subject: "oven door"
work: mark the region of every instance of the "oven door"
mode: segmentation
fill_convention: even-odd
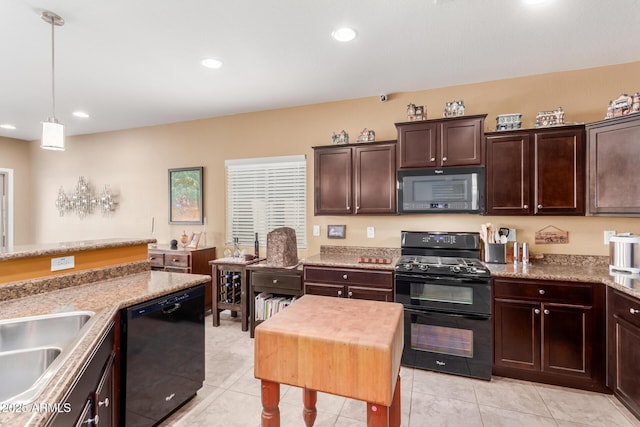
[[[414,310],[405,308],[404,315],[404,339],[405,345],[402,357],[402,365],[412,367],[437,371],[490,380],[492,368],[492,339],[491,316],[443,313],[434,311]]]
[[[424,275],[395,274],[396,302],[402,303],[406,307],[417,309],[432,309],[441,311],[462,313],[491,314],[491,289],[489,281],[485,278],[453,277],[446,276],[428,277]]]

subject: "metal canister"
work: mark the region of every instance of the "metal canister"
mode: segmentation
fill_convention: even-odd
[[[520,250],[519,243],[517,242],[513,242],[513,261],[514,263],[518,263],[520,258]]]
[[[529,262],[529,244],[526,242],[525,241],[522,245],[522,263],[524,264],[528,264]]]

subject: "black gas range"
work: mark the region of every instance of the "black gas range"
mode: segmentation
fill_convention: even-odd
[[[490,272],[480,260],[480,233],[402,231],[401,236],[401,256],[395,267],[396,300],[405,306],[405,346],[402,359],[402,365],[486,379],[490,379],[492,362]]]

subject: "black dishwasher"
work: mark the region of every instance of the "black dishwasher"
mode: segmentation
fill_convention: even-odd
[[[128,427],[151,426],[157,424],[195,395],[202,386],[204,380],[205,358],[204,331],[204,302],[205,288],[203,284],[124,309],[121,313],[121,374],[120,378],[121,404],[120,412],[121,424]]]

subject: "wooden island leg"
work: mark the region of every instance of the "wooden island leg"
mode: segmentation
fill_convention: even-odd
[[[389,427],[389,407],[367,402],[367,427]]]
[[[280,392],[280,384],[271,381],[261,380],[261,397],[263,409],[262,411],[261,422],[262,427],[280,427],[280,414],[278,404],[279,406]]]
[[[316,405],[317,399],[317,393],[315,390],[311,390],[304,388],[303,391],[303,402],[304,406],[303,413],[303,418],[305,422],[306,427],[312,427],[316,419],[317,413]]]
[[[400,427],[401,423],[401,383],[400,376],[398,375],[391,407],[389,417],[389,427]]]

